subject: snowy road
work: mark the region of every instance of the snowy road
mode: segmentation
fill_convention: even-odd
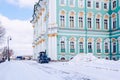
[[[48,64],[40,64],[34,61],[12,61],[10,62],[5,62],[1,64],[0,65],[0,80],[120,80],[120,70],[119,68],[120,64],[108,64],[103,62],[97,61],[97,64],[96,62],[92,62],[82,63],[82,62],[78,65],[79,64],[74,64],[62,62],[51,62]]]
[[[52,80],[91,80],[88,76],[81,74],[80,74],[76,72],[69,71],[65,70],[67,71],[62,70],[62,68],[60,68],[60,64],[61,65],[61,63],[55,64],[56,63],[44,64],[39,64],[35,62],[31,61],[10,61],[12,62],[7,62],[0,64],[0,80],[49,80],[47,79]],[[62,67],[63,67],[65,66],[61,66]]]

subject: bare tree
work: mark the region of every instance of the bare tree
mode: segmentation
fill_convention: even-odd
[[[4,26],[3,28],[0,21],[0,43],[1,45],[4,41],[4,37],[6,32]]]

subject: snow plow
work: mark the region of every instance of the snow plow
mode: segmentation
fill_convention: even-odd
[[[40,52],[38,58],[38,62],[42,64],[43,63],[48,63],[52,60],[47,56],[46,52]]]

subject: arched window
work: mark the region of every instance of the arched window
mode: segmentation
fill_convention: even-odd
[[[61,52],[65,52],[65,42],[63,41],[61,41]]]
[[[116,53],[116,42],[113,42],[113,53]]]
[[[112,29],[116,29],[117,27],[117,21],[116,14],[114,12],[112,15]]]
[[[92,21],[91,23],[91,18],[88,18],[88,28],[92,28],[92,23],[91,25]]]
[[[78,24],[79,28],[83,28],[83,14],[84,16],[83,12],[80,12],[79,15],[78,23],[79,25]]]
[[[104,29],[108,29],[108,20],[106,19],[104,19]]]
[[[74,42],[71,41],[70,44],[70,52],[72,52],[72,53],[75,51],[74,48],[75,50],[74,46]]]
[[[70,27],[74,27],[74,16],[70,16]]]
[[[90,42],[88,42],[88,53],[92,53],[92,43]]]
[[[62,5],[65,5],[65,0],[60,0],[60,4]]]
[[[112,3],[112,7],[113,9],[116,8],[117,5],[115,4],[117,4],[116,1],[117,0],[114,0]]]
[[[109,26],[108,20],[109,22],[108,18],[109,20],[109,16],[107,15],[105,15],[104,18],[104,29],[107,30],[108,30],[108,24]]]
[[[65,27],[65,11],[61,11],[60,14],[60,27]]]
[[[97,44],[97,53],[101,53],[100,43],[98,41]]]
[[[87,23],[88,29],[91,29],[92,27],[92,15],[93,15],[90,11],[87,16]]]
[[[66,16],[62,15],[60,17],[60,25],[61,27],[65,27],[65,17]]]
[[[100,19],[101,15],[99,14],[97,14],[96,17],[96,29],[100,29]]]
[[[74,6],[75,0],[70,0],[70,6]]]
[[[75,27],[75,23],[74,14],[75,16],[74,12],[70,12],[70,17],[69,18],[70,22],[69,20],[70,24],[70,28],[71,28]]]
[[[100,29],[100,19],[96,19],[96,28],[99,29]]]
[[[83,46],[83,42],[79,42],[79,47],[80,53],[81,53],[85,52],[82,50],[84,50]]]
[[[104,46],[105,44],[105,53],[108,53],[109,52],[108,47],[108,42],[105,42]]]
[[[84,0],[79,0],[78,5],[81,9],[82,8],[84,7]]]

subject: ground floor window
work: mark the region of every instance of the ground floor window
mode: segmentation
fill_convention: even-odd
[[[88,53],[92,53],[92,43],[90,41],[88,44]]]
[[[114,42],[113,45],[113,53],[116,53],[116,42]]]
[[[84,52],[83,46],[83,42],[79,42],[79,52],[82,53]]]
[[[75,42],[70,42],[70,51],[71,53],[75,52],[74,43]]]
[[[108,47],[108,43],[106,41],[105,46],[105,53],[108,53],[109,52]]]
[[[63,41],[61,41],[61,52],[65,52],[65,42]]]
[[[101,53],[100,44],[101,43],[97,42],[97,53]]]

